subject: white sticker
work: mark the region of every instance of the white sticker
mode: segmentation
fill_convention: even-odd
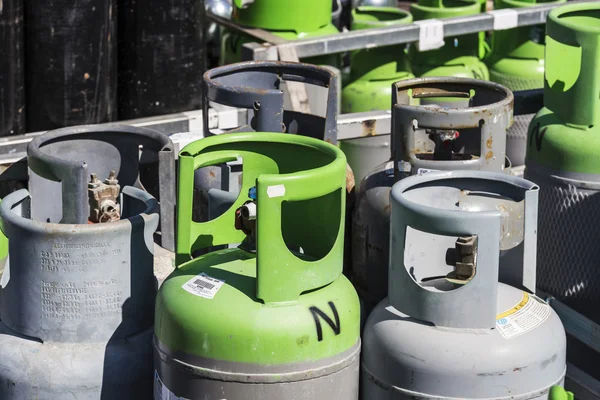
[[[286,190],[285,185],[281,184],[279,185],[269,186],[267,189],[267,194],[269,198],[280,197],[285,195]]]
[[[523,291],[523,296],[520,302],[510,309],[496,316],[496,327],[505,339],[510,339],[516,337],[529,331],[542,324],[551,314],[551,308],[546,302],[535,296]]]
[[[209,299],[213,299],[216,294],[225,282],[225,281],[214,278],[209,276],[204,273],[201,273],[191,279],[182,286],[182,288],[191,294]]]
[[[440,48],[445,44],[444,39],[444,30],[442,21],[434,19],[417,21],[414,23],[420,26],[419,35],[419,40],[417,44],[418,51],[426,51]]]
[[[493,30],[505,30],[514,28],[518,26],[518,12],[513,9],[502,9],[488,12],[488,14],[492,15],[494,19],[493,22]]]
[[[159,376],[157,371],[155,369],[154,395],[154,400],[190,400],[185,398],[177,396],[173,393],[164,385]]]
[[[426,173],[433,172],[438,172],[441,170],[430,169],[422,168],[418,168],[417,173],[418,175],[422,175]]]

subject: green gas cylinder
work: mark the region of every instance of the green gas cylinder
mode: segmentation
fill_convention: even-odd
[[[532,26],[520,27],[508,30],[501,30],[493,32],[491,42],[492,46],[491,53],[485,62],[489,67],[490,79],[505,86],[514,91],[544,88],[544,64],[545,24]],[[535,6],[542,4],[563,3],[567,0],[495,0],[494,9],[521,8]]]
[[[358,399],[359,325],[359,299],[351,283],[342,275],[346,176],[346,160],[341,150],[323,141],[297,135],[250,132],[213,136],[188,144],[179,155],[177,270],[162,284],[157,296],[155,320],[155,389],[158,395],[189,399],[270,400],[307,400]],[[211,221],[200,223],[192,221],[194,169],[240,159],[244,160],[240,195],[230,209]],[[238,247],[215,251],[192,259],[190,255],[204,247],[241,243]]]
[[[409,61],[405,50],[406,46],[402,45],[379,47],[371,49],[365,49],[354,52],[351,57],[351,65],[350,82],[342,91],[342,113],[348,113],[381,110],[386,110],[390,109],[392,84],[396,81],[413,78]],[[364,6],[353,9],[352,16],[351,30],[367,29],[388,26],[396,24],[407,24],[412,22],[411,14],[398,8]]]
[[[548,399],[551,400],[574,400],[575,398],[573,394],[574,393],[568,392],[563,388],[559,386],[553,386],[550,391]]]
[[[418,51],[415,45],[411,46],[410,53],[413,71],[416,76],[450,76],[488,80],[489,76],[488,67],[481,61],[486,54],[485,32],[444,38],[445,45],[439,49],[421,52]],[[410,10],[415,20],[438,19],[479,14],[482,8],[482,2],[478,0],[420,0],[415,4],[411,5]]]
[[[263,29],[286,40],[295,40],[334,34],[340,31],[331,23],[332,9],[332,0],[233,0],[233,11],[232,20],[245,27]],[[242,61],[241,52],[243,44],[258,41],[253,38],[226,30],[222,36],[221,65]],[[330,65],[338,68],[341,58],[336,54],[308,58],[301,61],[319,65]]]
[[[600,42],[600,2],[569,4],[553,9],[548,16],[546,26],[544,106],[535,116],[529,125],[525,165],[525,177],[541,186],[539,201],[538,260],[537,280],[539,289],[554,296],[559,300],[596,322],[600,322],[600,269],[598,263],[600,252],[597,239],[600,234],[600,163],[598,157],[600,152]]]

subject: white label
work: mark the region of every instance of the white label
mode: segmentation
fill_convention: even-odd
[[[279,185],[269,186],[267,189],[267,194],[269,198],[280,197],[285,195],[286,190],[285,185],[281,184]]]
[[[523,292],[523,296],[520,302],[510,309],[498,315],[496,319],[496,326],[498,330],[504,338],[509,339],[519,336],[535,328],[540,325],[550,316],[551,310],[550,306],[544,301],[533,295]]]
[[[154,400],[190,400],[185,398],[177,396],[173,393],[164,385],[159,376],[157,371],[155,369],[154,395]]]
[[[433,172],[439,172],[439,170],[431,169],[422,168],[418,168],[417,173],[418,175],[422,175],[426,173]]]
[[[201,273],[191,279],[182,286],[182,288],[191,294],[209,299],[213,299],[216,294],[225,282],[225,281],[214,278],[209,276],[204,273]]]
[[[516,10],[512,9],[503,9],[487,12],[494,17],[493,24],[493,30],[503,30],[510,29],[514,28],[518,26],[518,14]]]
[[[444,44],[444,35],[443,22],[436,19],[429,19],[427,20],[417,21],[414,23],[420,26],[419,35],[419,40],[417,44],[418,51],[426,51],[441,48]]]

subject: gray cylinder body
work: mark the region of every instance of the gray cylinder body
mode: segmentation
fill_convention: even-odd
[[[525,180],[499,173],[455,171],[432,173],[399,181],[392,189],[391,251],[389,273],[389,297],[377,305],[369,317],[364,330],[361,374],[361,396],[370,400],[413,399],[547,399],[551,385],[562,385],[566,370],[566,336],[561,321],[550,306],[531,292],[535,283],[538,186]],[[457,237],[476,237],[471,257],[451,260]],[[499,283],[499,272],[507,255],[512,263],[507,279],[520,288]],[[471,264],[473,274],[467,278],[457,278],[458,261]]]
[[[45,398],[63,398],[67,395],[75,399],[119,398],[146,399],[151,395],[152,364],[151,335],[153,321],[155,286],[153,271],[153,235],[158,225],[158,203],[147,192],[126,186],[121,193],[122,220],[112,223],[85,225],[43,223],[29,219],[31,199],[26,190],[20,190],[5,197],[0,205],[3,230],[9,240],[9,259],[1,280],[0,373],[0,399]]]
[[[390,135],[377,135],[377,136],[353,139],[340,141],[340,148],[346,155],[348,164],[350,165],[354,174],[355,180],[360,185],[364,178],[375,170],[378,166],[390,159],[390,147],[391,139]],[[360,187],[357,186],[357,191],[360,191]]]
[[[566,340],[563,327],[557,315],[551,310],[548,318],[532,332],[512,339],[506,339],[496,330],[453,330],[421,323],[393,308],[385,299],[370,314],[364,332],[361,375],[361,395],[363,399],[374,400],[427,399],[485,399],[528,400],[547,399],[551,385],[563,385],[566,369]],[[520,303],[524,292],[500,283],[498,294],[498,314]],[[528,301],[543,302],[538,297]]]
[[[511,162],[513,167],[521,166],[525,164],[525,160],[528,126],[535,114],[515,115],[514,120],[512,125],[507,132],[507,136],[506,153]]]
[[[364,301],[367,313],[387,295],[389,247],[389,223],[390,213],[389,192],[393,183],[408,176],[425,174],[433,170],[462,170],[503,171],[505,167],[506,132],[512,118],[513,97],[511,92],[502,86],[492,83],[462,78],[416,78],[395,83],[392,92],[393,107],[392,112],[392,161],[382,164],[363,179],[358,194],[352,222],[352,272],[353,282]],[[457,129],[461,135],[455,140],[452,160],[434,160],[434,142],[430,140],[426,129],[433,128],[440,130]],[[447,108],[429,105],[425,106],[411,105],[410,90],[415,99],[467,96],[470,89],[475,89],[475,95],[468,101],[470,106],[466,108]]]
[[[160,203],[160,215],[159,234],[156,238],[160,246],[155,244],[155,274],[158,287],[174,269],[175,225],[175,163],[172,142],[166,135],[146,128],[114,125],[109,127],[79,126],[50,131],[34,139],[27,148],[29,169],[29,189],[32,198],[31,211],[31,218],[37,221],[78,224],[87,223],[89,217],[88,182],[92,173],[96,174],[99,179],[104,180],[113,169],[121,187],[132,186],[148,191],[153,196],[157,197]]]
[[[531,121],[534,116],[543,106],[543,89],[538,89],[534,90],[514,91],[514,118],[513,123],[507,132],[506,149],[506,154],[511,163],[512,167],[524,166],[525,162],[528,128]]]
[[[155,366],[159,375],[155,374],[154,400],[164,400],[178,398],[197,400],[222,400],[225,386],[228,400],[264,399],[269,400],[330,400],[334,399],[357,400],[359,380],[360,343],[349,350],[337,356],[309,363],[292,364],[284,368],[280,366],[275,367],[255,366],[222,361],[201,359],[199,357],[179,353],[174,354],[154,337],[155,355]],[[174,396],[175,391],[179,397]]]

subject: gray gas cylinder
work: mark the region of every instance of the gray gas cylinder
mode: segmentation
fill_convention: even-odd
[[[5,197],[0,205],[2,228],[9,240],[9,260],[1,279],[0,342],[0,399],[93,399],[106,398],[149,399],[152,394],[152,333],[154,301],[156,291],[153,273],[153,235],[159,223],[158,203],[151,195],[137,188],[124,187],[120,196],[121,220],[114,222],[91,224],[61,224],[36,221],[30,218],[32,199],[26,189],[22,189]]]
[[[406,80],[395,83],[392,90],[392,130],[391,141],[392,155],[391,160],[374,169],[360,184],[352,224],[352,265],[351,270],[353,282],[364,301],[367,312],[387,295],[387,265],[389,257],[389,217],[390,213],[389,192],[394,182],[411,175],[421,175],[434,170],[466,170],[503,171],[506,165],[505,155],[506,133],[512,118],[513,96],[511,91],[498,84],[470,79],[450,77],[434,77]],[[430,105],[411,105],[412,102],[433,98],[462,97],[469,106],[462,108],[449,108]]]
[[[156,245],[155,254],[156,275],[159,285],[174,268],[175,163],[172,142],[166,135],[146,128],[121,125],[105,126],[100,127],[91,125],[65,128],[50,131],[32,140],[27,149],[29,169],[29,190],[31,194],[31,218],[36,221],[57,223],[86,224],[90,218],[90,203],[88,189],[91,174],[95,174],[98,181],[104,181],[113,170],[120,187],[132,186],[145,190],[158,199],[160,206],[160,223],[156,240],[161,246]]]
[[[391,139],[390,135],[377,135],[369,137],[349,139],[340,141],[340,148],[343,150],[352,169],[356,182],[360,183],[366,176],[382,163],[389,159],[390,155],[390,145]],[[358,186],[356,191],[360,191],[360,186]]]
[[[547,399],[551,385],[563,385],[566,369],[566,336],[560,319],[548,304],[531,292],[535,287],[538,186],[528,181],[504,174],[476,171],[448,171],[407,178],[395,184],[391,191],[391,252],[389,270],[389,295],[370,314],[364,330],[361,374],[362,398],[371,400],[412,399]],[[509,262],[511,286],[499,282],[499,271]]]
[[[506,154],[514,168],[525,165],[525,157],[527,141],[528,126],[534,116],[543,106],[543,89],[533,89],[535,90],[514,91],[514,117],[513,122],[507,133],[506,150]]]

